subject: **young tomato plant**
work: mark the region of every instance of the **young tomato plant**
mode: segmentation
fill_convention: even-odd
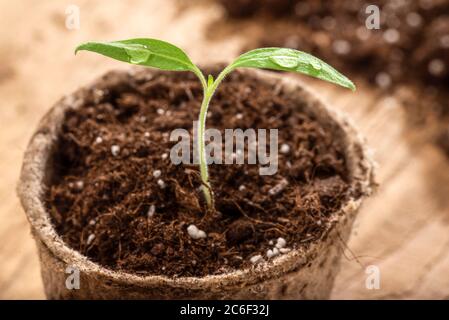
[[[307,53],[292,49],[284,48],[261,48],[249,51],[236,58],[233,62],[223,69],[215,80],[210,74],[207,79],[200,70],[190,59],[184,51],[170,43],[155,39],[138,38],[120,41],[104,42],[90,42],[82,44],[76,48],[75,53],[81,50],[95,52],[120,61],[138,65],[172,71],[191,71],[199,78],[203,88],[203,98],[199,112],[197,148],[203,192],[209,209],[213,209],[213,193],[210,185],[205,150],[205,128],[207,111],[211,100],[217,88],[226,76],[237,68],[259,68],[302,73],[317,78],[354,90],[355,86],[350,80],[325,62]]]

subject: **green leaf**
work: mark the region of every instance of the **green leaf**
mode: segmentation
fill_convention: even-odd
[[[82,44],[75,49],[75,54],[79,51],[84,50],[98,53],[117,60],[127,62],[132,64],[158,68],[158,69],[174,71],[193,71],[196,67],[184,51],[173,45],[164,41],[153,39],[138,38],[120,41],[104,42],[89,42]]]
[[[260,48],[258,49],[252,50],[241,55],[229,66],[232,68],[244,67],[253,68],[257,68],[277,70],[283,71],[298,72],[336,84],[355,91],[355,86],[351,80],[323,61],[307,53],[292,49],[284,48]]]
[[[212,85],[214,81],[214,80],[213,76],[209,74],[208,77],[208,87],[212,86]]]

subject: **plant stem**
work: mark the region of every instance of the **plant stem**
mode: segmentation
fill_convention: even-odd
[[[209,181],[207,162],[205,150],[205,129],[206,117],[209,104],[212,94],[210,93],[208,88],[204,93],[203,101],[202,102],[199,116],[197,133],[198,133],[197,141],[199,153],[199,159],[200,173],[203,184],[201,187],[203,191],[207,205],[208,205],[209,209],[213,209],[213,196],[211,188]]]
[[[197,144],[199,152],[199,159],[200,173],[203,184],[202,189],[209,209],[213,209],[214,203],[213,195],[211,187],[209,181],[208,169],[206,156],[205,149],[205,136],[206,118],[209,105],[210,101],[214,94],[218,86],[228,73],[234,69],[229,66],[222,71],[214,82],[208,87],[203,75],[201,74],[200,80],[203,79],[204,81],[203,85],[204,93],[203,100],[201,105],[198,123],[198,131]]]
[[[192,70],[192,71],[199,79],[202,84],[204,95],[207,89],[207,83],[205,78],[203,74],[199,68],[195,66]]]

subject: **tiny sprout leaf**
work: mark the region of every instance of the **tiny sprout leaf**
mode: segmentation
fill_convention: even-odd
[[[194,71],[196,67],[184,51],[177,47],[167,42],[155,39],[138,38],[120,41],[104,42],[89,42],[82,44],[75,49],[75,54],[79,51],[84,50],[98,53],[111,58],[137,65],[152,67],[164,70],[177,71]]]
[[[355,86],[351,80],[323,61],[307,53],[293,49],[283,48],[259,48],[245,53],[239,56],[230,66],[233,69],[240,67],[257,68],[277,70],[283,71],[298,72],[333,83],[352,90],[355,91]]]
[[[213,76],[209,74],[208,77],[208,87],[212,86],[212,85],[214,81],[214,80]]]

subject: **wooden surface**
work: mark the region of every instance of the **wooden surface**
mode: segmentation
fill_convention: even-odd
[[[72,1],[0,1],[0,19],[3,27],[0,32],[0,177],[0,299],[44,299],[35,245],[30,235],[28,224],[14,192],[21,164],[22,154],[37,122],[58,98],[115,66],[123,69],[121,64],[94,55],[82,54],[74,58],[73,49],[78,43],[88,40],[109,40],[143,36],[163,38],[173,42],[186,49],[196,62],[225,61],[237,53],[244,40],[238,32],[219,41],[206,40],[206,34],[211,23],[221,15],[220,9],[212,5],[199,5],[183,10],[173,1],[161,0],[95,1],[77,0],[81,15],[81,29],[69,31],[65,26],[65,9]],[[449,161],[406,126],[400,105],[394,97],[385,97],[363,85],[363,81],[358,81],[359,89],[355,94],[313,81],[309,84],[335,106],[347,112],[368,139],[379,165],[378,180],[381,185],[376,195],[367,201],[356,222],[332,296],[333,299],[386,298],[449,298]],[[365,286],[365,267],[369,265],[379,266],[381,273],[380,290],[368,290]]]

